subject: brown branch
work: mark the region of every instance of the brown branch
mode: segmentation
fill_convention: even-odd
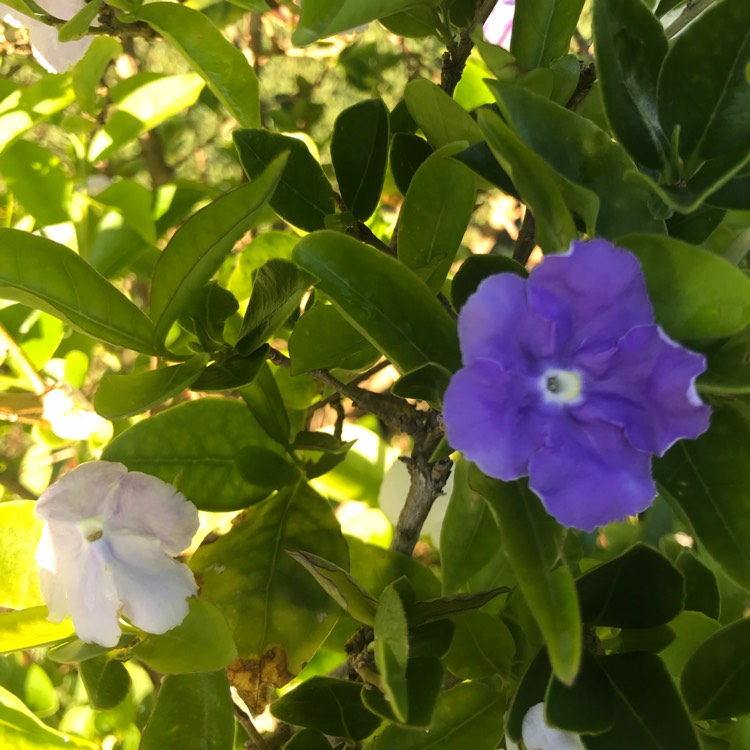
[[[256,728],[251,719],[240,707],[234,704],[234,710],[236,719],[246,732],[250,738],[253,745],[257,750],[270,750],[270,746],[266,742],[264,738]]]
[[[513,259],[525,266],[536,244],[535,229],[535,220],[527,205],[524,217],[514,248],[513,255]]]

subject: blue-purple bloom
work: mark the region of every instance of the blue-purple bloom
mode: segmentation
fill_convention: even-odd
[[[449,443],[490,476],[507,481],[528,475],[531,488],[542,500],[548,512],[562,524],[586,530],[644,511],[657,493],[651,474],[651,454],[661,455],[680,438],[696,438],[709,427],[710,409],[696,393],[695,378],[705,370],[705,358],[673,342],[656,323],[640,266],[634,255],[601,239],[574,242],[567,254],[548,256],[527,280],[509,273],[486,278],[462,309],[459,318],[459,333],[464,367],[454,375],[444,397],[444,416]]]

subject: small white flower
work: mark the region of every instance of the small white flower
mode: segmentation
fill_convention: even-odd
[[[188,611],[187,599],[196,593],[197,588],[190,569],[172,558],[188,546],[199,525],[197,508],[170,485],[154,477],[138,472],[128,472],[123,464],[101,461],[81,464],[48,488],[37,501],[36,514],[45,522],[37,553],[41,591],[49,610],[49,619],[57,623],[69,615],[81,640],[109,647],[117,645],[121,632],[118,620],[120,612],[140,629],[150,633],[163,633],[181,623]]]
[[[498,0],[498,1],[483,27],[484,38],[488,43],[509,49],[512,30],[513,21],[515,10],[515,0]]]
[[[560,730],[547,725],[544,719],[544,703],[538,703],[529,709],[524,718],[522,725],[522,738],[526,750],[586,750],[578,735]],[[506,737],[506,747],[510,750],[518,750],[518,746]]]
[[[81,400],[77,400],[73,391],[61,384],[46,392],[42,397],[43,407],[43,418],[49,423],[52,430],[58,437],[71,440],[84,440],[96,433],[107,428],[108,423],[91,409],[86,407]]]

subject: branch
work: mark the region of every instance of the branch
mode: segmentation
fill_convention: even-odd
[[[514,248],[513,255],[513,259],[525,266],[536,244],[535,231],[535,220],[531,211],[527,205],[524,217]]]
[[[238,706],[234,703],[234,710],[237,721],[244,729],[250,738],[256,750],[270,750],[270,747],[255,726],[249,716]]]
[[[681,14],[665,31],[667,39],[671,39],[675,36],[700,14],[715,2],[715,0],[689,0]]]
[[[9,354],[28,381],[31,386],[34,393],[39,396],[45,393],[48,389],[46,384],[26,355],[23,350],[9,333],[5,327],[0,324],[0,350],[5,349]]]

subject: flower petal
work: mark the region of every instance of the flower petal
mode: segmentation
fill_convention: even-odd
[[[661,455],[679,439],[696,437],[709,428],[711,409],[701,401],[695,388],[695,378],[706,369],[705,358],[684,348],[667,337],[661,329],[655,325],[634,328],[623,337],[609,359],[606,370],[590,382],[583,404],[576,410],[581,419],[601,419],[622,427],[631,444],[637,449]]]
[[[632,254],[601,238],[584,242],[574,241],[569,252],[562,255],[548,255],[530,276],[528,291],[529,306],[539,314],[559,322],[565,321],[568,335],[567,352],[568,357],[583,346],[596,348],[602,345],[610,345],[634,326],[653,324],[653,311],[640,264]]]
[[[543,318],[528,306],[526,296],[527,281],[514,274],[507,273],[491,276],[482,281],[477,290],[468,300],[460,312],[458,325],[464,366],[468,366],[480,359],[491,359],[500,363],[504,369],[536,374],[540,372],[537,360],[545,360],[554,354],[556,347],[556,326],[552,320]]]
[[[157,540],[134,535],[112,535],[109,540],[109,554],[107,562],[123,605],[123,613],[136,626],[149,633],[163,633],[179,625],[188,613],[187,598],[197,593],[197,586],[189,569],[165,554],[161,549]]]
[[[444,417],[448,440],[452,447],[463,452],[468,459],[475,462],[486,474],[504,480],[511,480],[527,474],[530,457],[544,441],[544,417],[539,408],[539,391],[530,387],[529,379],[515,373],[504,371],[498,363],[488,360],[481,360],[455,373],[444,396]]]
[[[561,418],[553,422],[548,444],[535,453],[529,464],[530,486],[541,498],[548,512],[562,524],[586,531],[592,531],[597,527],[641,512],[649,506],[657,493],[651,474],[651,459],[649,454],[635,449],[627,440],[622,429],[600,421],[579,422],[569,413],[562,413]]]
[[[83,537],[74,525],[60,522],[53,525],[44,523],[36,554],[41,594],[49,610],[48,619],[54,622],[59,622],[69,615],[66,587],[62,583],[62,579],[81,553]]]
[[[526,750],[584,750],[584,746],[578,735],[548,726],[544,719],[544,703],[538,703],[530,708],[523,719],[522,728],[522,736]]]

